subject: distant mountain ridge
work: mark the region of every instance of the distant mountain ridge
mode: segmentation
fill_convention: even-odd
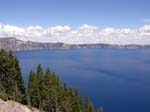
[[[124,45],[106,44],[101,43],[95,44],[72,44],[58,43],[60,42],[56,43],[42,43],[38,42],[26,41],[19,40],[13,37],[10,37],[6,38],[0,38],[0,48],[2,48],[8,51],[10,50],[15,51],[28,50],[32,50],[49,49],[66,49],[83,48],[126,48],[130,49],[143,48],[150,48],[150,45],[138,45],[134,44]]]

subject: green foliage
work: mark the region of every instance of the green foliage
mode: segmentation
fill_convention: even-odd
[[[28,86],[28,93],[30,101],[31,106],[33,106],[40,109],[45,111],[46,112],[94,112],[95,109],[94,108],[88,97],[86,98],[85,103],[83,103],[82,98],[78,89],[72,89],[72,87],[67,87],[67,85],[62,83],[59,78],[57,74],[53,72],[51,72],[49,68],[47,68],[45,73],[43,73],[43,69],[42,69],[41,65],[38,65],[36,73],[32,71],[30,72]]]
[[[21,72],[19,65],[19,62],[17,58],[13,56],[12,52],[8,53],[4,50],[2,50],[4,49],[0,50],[0,98],[7,100],[8,99],[17,101],[24,104],[27,104],[27,97],[24,85],[24,83]]]
[[[94,108],[88,97],[87,96],[85,101],[84,108],[84,112],[94,112]]]

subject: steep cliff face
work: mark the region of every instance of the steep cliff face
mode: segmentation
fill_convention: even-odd
[[[150,48],[150,45],[136,45],[132,44],[126,45],[120,45],[104,44],[101,43],[97,44],[72,44],[56,43],[42,43],[27,41],[22,41],[17,39],[13,37],[9,37],[11,38],[0,38],[0,48],[2,48],[8,51],[10,50],[14,51],[27,50],[31,50],[46,49],[64,49],[79,48]]]
[[[0,99],[0,112],[41,112],[37,109],[33,108],[29,106],[23,105],[19,103],[12,101],[4,101]]]
[[[27,41],[22,41],[17,39],[13,37],[9,37],[11,38],[0,38],[0,48],[2,48],[8,51],[10,50],[15,51],[23,50],[27,50],[42,49],[52,49],[63,48],[61,47],[65,44],[61,43],[42,43]]]

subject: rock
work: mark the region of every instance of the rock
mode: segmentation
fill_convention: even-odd
[[[41,112],[39,110],[26,105],[23,105],[14,101],[4,101],[0,99],[0,112]]]
[[[105,44],[101,43],[93,44],[71,44],[59,43],[61,42],[57,43],[42,43],[29,41],[25,41],[19,40],[13,37],[8,37],[10,38],[0,38],[0,48],[2,48],[6,50],[6,51],[10,51],[10,50],[14,51],[27,50],[32,50],[49,49],[65,49],[82,48],[126,48],[130,49],[143,48],[150,48],[150,45],[137,45],[133,44],[125,45],[121,45]]]

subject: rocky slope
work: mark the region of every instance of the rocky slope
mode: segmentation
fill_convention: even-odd
[[[2,48],[8,51],[10,50],[14,51],[27,50],[45,49],[63,49],[78,48],[150,48],[150,45],[136,45],[132,44],[126,45],[119,45],[105,44],[99,43],[101,44],[76,44],[78,45],[72,44],[56,43],[42,43],[27,41],[22,41],[17,39],[13,37],[9,37],[11,38],[0,38],[0,48]]]
[[[23,105],[19,103],[12,101],[4,101],[0,99],[0,112],[41,112],[37,109],[33,108],[29,106]]]

